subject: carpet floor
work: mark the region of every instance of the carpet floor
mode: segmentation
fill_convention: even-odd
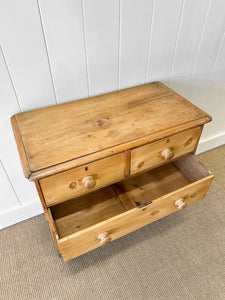
[[[41,215],[0,231],[0,300],[65,299],[65,300],[74,299],[78,300],[93,299],[140,299],[148,300],[175,299],[217,300],[225,298],[225,145],[200,155],[201,160],[215,176],[215,178],[207,195],[203,200],[179,212],[166,217],[126,236],[66,263],[58,257],[45,217]]]

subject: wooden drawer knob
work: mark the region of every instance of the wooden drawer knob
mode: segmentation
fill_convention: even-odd
[[[100,239],[100,244],[103,245],[104,245],[109,242],[111,241],[111,237],[109,236],[109,232],[105,232],[101,234],[98,236],[99,241]]]
[[[84,186],[86,189],[90,189],[94,187],[96,185],[96,181],[95,181],[93,176],[89,175],[91,176],[85,176],[87,177],[83,178],[82,182]]]
[[[187,206],[187,203],[183,200],[185,199],[182,198],[178,199],[175,203],[175,204],[179,210],[180,210]]]
[[[173,158],[175,154],[172,150],[171,148],[168,148],[162,151],[162,157],[166,160],[172,159]]]

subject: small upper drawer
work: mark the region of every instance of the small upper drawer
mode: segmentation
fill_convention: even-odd
[[[197,127],[168,137],[152,143],[136,148],[131,151],[131,175],[135,174],[159,165],[177,158],[185,154],[190,153],[195,151],[200,135],[201,131],[201,127]]]
[[[66,171],[41,179],[40,182],[41,188],[47,205],[52,205],[90,192],[96,190],[105,186],[121,180],[124,178],[124,153],[119,153],[121,154],[114,155],[104,159],[100,160]]]

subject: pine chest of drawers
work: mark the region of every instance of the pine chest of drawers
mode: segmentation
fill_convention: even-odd
[[[59,253],[65,261],[69,260],[116,239],[126,234],[196,202],[204,197],[210,186],[213,176],[194,156],[204,124],[212,120],[210,116],[164,85],[160,81],[144,85],[86,99],[34,110],[17,114],[11,118],[13,129],[25,176],[35,182],[45,214]]]

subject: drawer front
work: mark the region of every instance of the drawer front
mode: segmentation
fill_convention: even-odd
[[[150,204],[141,208],[135,208],[88,228],[58,240],[58,245],[64,261],[67,261],[83,254],[100,246],[105,242],[116,239],[133,231],[170,214],[177,211],[182,208],[182,198],[186,205],[190,205],[204,197],[208,189],[213,178],[213,174],[206,177],[155,200]]]
[[[188,153],[194,152],[197,146],[198,141],[201,133],[202,127],[197,127],[171,136],[149,144],[136,148],[131,151],[131,175],[138,173],[143,171],[170,161]]]
[[[89,193],[93,191],[118,181],[122,180],[124,177],[124,152],[116,155],[79,167],[54,175],[41,179],[40,182],[41,188],[47,205],[53,205],[60,202],[71,199],[84,194]]]

